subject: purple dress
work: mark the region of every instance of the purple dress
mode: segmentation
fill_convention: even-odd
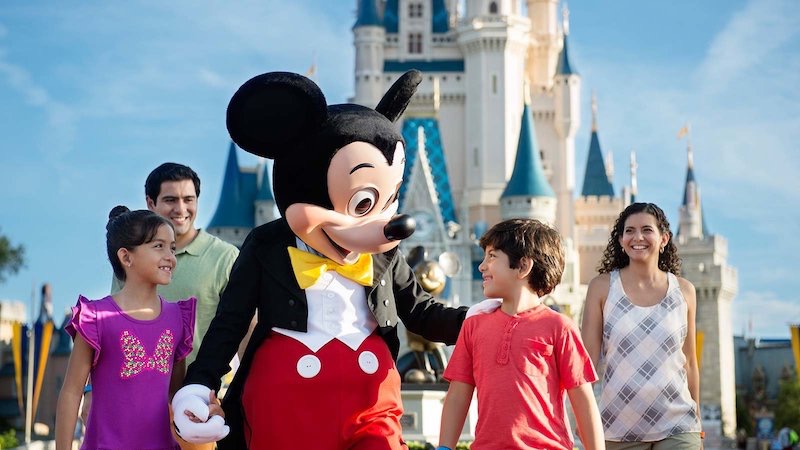
[[[92,450],[171,450],[179,448],[171,433],[168,408],[169,386],[174,362],[184,359],[191,351],[195,319],[196,299],[192,298],[173,303],[161,299],[161,313],[157,318],[150,320],[136,320],[122,311],[110,295],[94,302],[80,295],[77,305],[72,308],[72,318],[66,329],[74,339],[76,331],[94,350],[91,374],[93,396],[84,439],[81,449]]]

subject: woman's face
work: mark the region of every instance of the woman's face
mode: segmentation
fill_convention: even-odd
[[[665,234],[660,232],[656,218],[653,215],[643,212],[633,214],[626,219],[624,225],[619,242],[623,250],[632,261],[646,261],[652,259],[658,262],[658,256],[669,240],[669,234]]]

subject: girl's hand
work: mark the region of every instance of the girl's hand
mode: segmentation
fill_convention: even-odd
[[[209,418],[215,415],[219,415],[224,419],[225,415],[223,409],[221,408],[219,399],[215,396],[215,391],[211,390],[209,394],[209,402],[208,406],[209,410]],[[189,411],[187,409],[184,413],[192,422],[197,423],[203,423],[204,421],[199,418]]]

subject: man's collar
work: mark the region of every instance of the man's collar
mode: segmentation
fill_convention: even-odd
[[[206,245],[211,238],[211,235],[206,232],[202,229],[198,229],[195,238],[186,246],[182,249],[176,251],[176,255],[178,254],[187,253],[194,256],[201,254]]]

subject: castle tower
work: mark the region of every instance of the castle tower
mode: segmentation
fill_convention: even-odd
[[[269,175],[269,166],[266,162],[262,161],[260,165],[260,180],[258,180],[258,191],[255,200],[255,227],[273,221],[279,217],[271,187],[271,181]]]
[[[353,27],[355,54],[355,96],[352,102],[372,107],[376,106],[384,93],[382,81],[384,58],[385,29],[378,10],[377,0],[358,0],[358,11],[357,20]]]
[[[564,33],[563,46],[559,55],[553,83],[554,120],[553,124],[557,137],[554,147],[549,153],[545,152],[545,157],[549,160],[552,168],[551,183],[555,191],[558,204],[557,209],[556,227],[560,230],[563,236],[573,237],[575,220],[572,204],[575,185],[575,136],[580,124],[580,101],[581,79],[570,62],[568,51],[568,14],[565,8],[563,28]]]
[[[592,127],[589,149],[581,194],[575,202],[575,211],[576,229],[580,266],[580,283],[587,284],[598,273],[597,268],[608,242],[611,229],[616,219],[623,208],[623,199],[615,196],[613,185],[609,177],[610,171],[604,159],[599,140],[597,118],[597,99],[593,93],[592,98]]]
[[[687,172],[683,203],[680,209],[681,220],[676,242],[682,262],[682,276],[695,285],[697,298],[697,310],[696,319],[700,367],[701,407],[720,416],[725,437],[733,437],[736,430],[735,391],[734,356],[731,304],[738,290],[738,277],[736,269],[727,264],[727,239],[709,233],[702,217],[699,189],[695,176],[690,145],[688,155]]]
[[[235,144],[231,142],[218,206],[207,228],[208,232],[240,248],[250,230],[254,227],[255,207],[252,198],[247,191],[253,189],[251,195],[255,194],[255,179],[250,187],[242,178],[239,167]],[[249,178],[255,178],[255,170],[245,171]]]
[[[493,223],[500,219],[498,201],[511,173],[516,150],[516,138],[519,132],[519,120],[522,110],[523,84],[530,19],[519,14],[516,2],[509,0],[490,1],[486,0],[467,0],[464,20],[458,31],[457,41],[464,55],[464,70],[466,98],[464,114],[465,146],[464,150],[465,168],[465,193],[469,207],[471,222],[482,221]]]
[[[527,12],[531,23],[530,42],[526,72],[534,94],[547,91],[551,88],[559,54],[560,46],[556,15],[558,0],[526,0]],[[568,34],[568,29],[564,29],[564,34]]]
[[[555,193],[547,181],[542,166],[539,152],[535,139],[535,132],[529,104],[525,101],[522,116],[516,159],[512,175],[501,197],[501,216],[503,220],[520,217],[532,218],[550,225],[554,224],[556,209]]]

